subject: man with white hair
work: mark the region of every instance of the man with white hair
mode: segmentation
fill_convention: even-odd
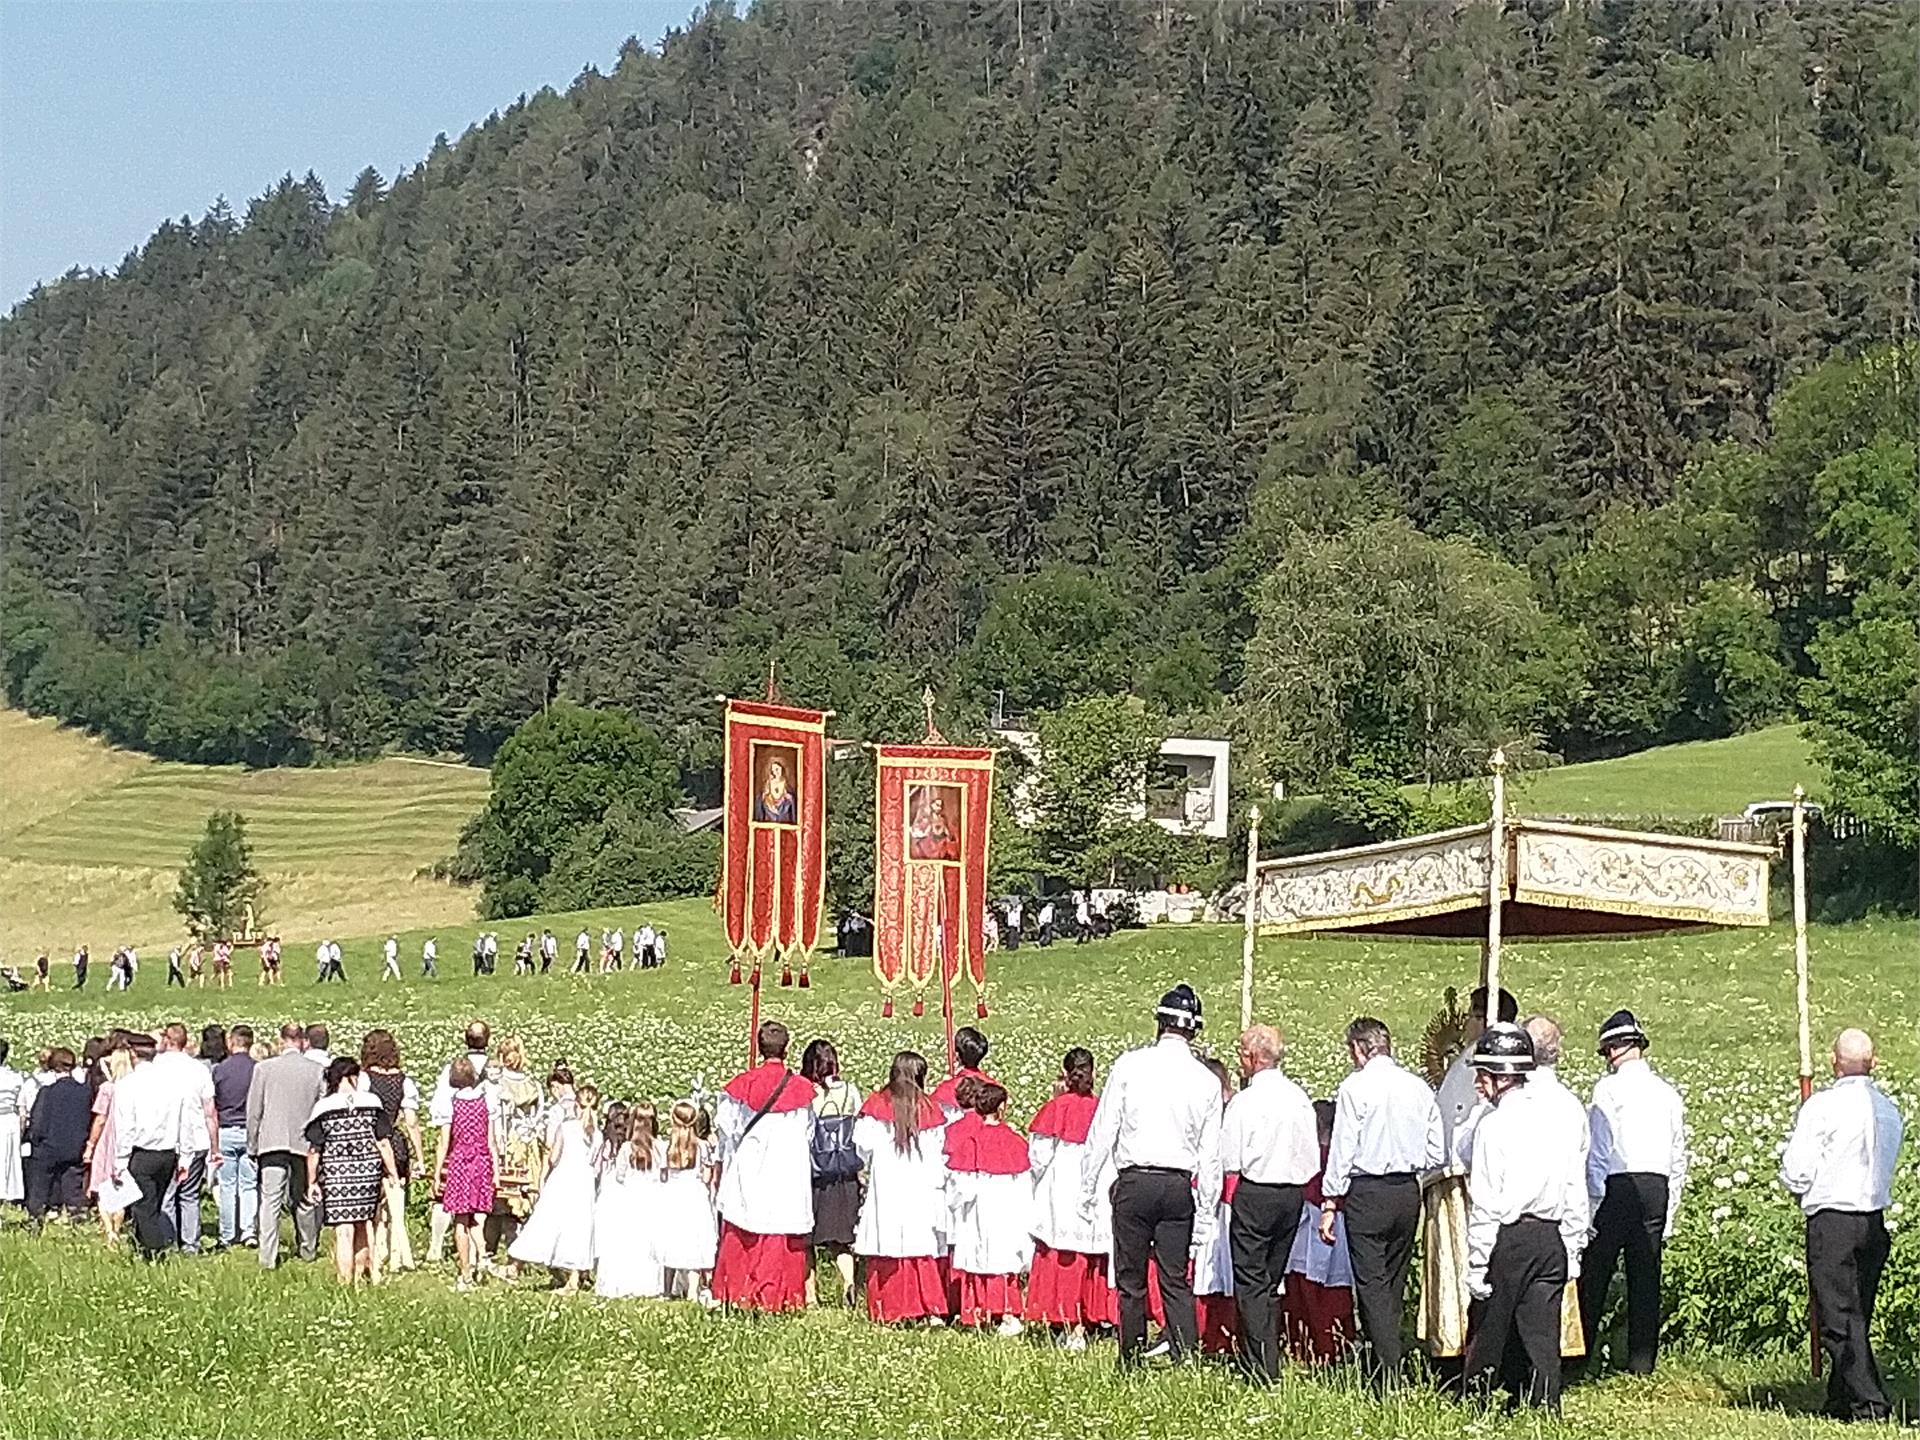
[[[1284,1278],[1303,1210],[1306,1185],[1319,1170],[1317,1118],[1307,1093],[1279,1069],[1285,1043],[1277,1027],[1253,1024],[1239,1036],[1239,1062],[1245,1084],[1226,1109],[1221,1138],[1224,1183],[1233,1189],[1229,1236],[1234,1291],[1241,1318],[1238,1338],[1241,1363],[1252,1379],[1277,1381],[1280,1352],[1275,1296]]]
[[[1821,1344],[1832,1360],[1826,1406],[1828,1415],[1844,1420],[1885,1420],[1891,1407],[1869,1340],[1880,1278],[1890,1250],[1884,1217],[1904,1132],[1904,1121],[1895,1103],[1871,1078],[1875,1063],[1874,1043],[1862,1029],[1848,1028],[1835,1039],[1832,1060],[1835,1083],[1804,1102],[1782,1158],[1780,1177],[1784,1186],[1799,1199],[1806,1217],[1807,1269]]]

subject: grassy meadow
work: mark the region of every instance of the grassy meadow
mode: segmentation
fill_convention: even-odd
[[[1749,802],[1790,799],[1794,784],[1802,784],[1815,799],[1820,778],[1807,741],[1797,726],[1781,725],[1732,737],[1660,747],[1617,758],[1524,773],[1510,789],[1515,811],[1528,814],[1690,817],[1739,813]]]
[[[1795,1067],[1791,935],[1779,925],[1763,932],[1511,949],[1507,973],[1524,1006],[1557,1012],[1570,1030],[1568,1077],[1582,1088],[1598,1073],[1588,1037],[1615,1005],[1633,1004],[1654,1033],[1656,1061],[1688,1094],[1697,1167],[1669,1264],[1669,1356],[1650,1382],[1612,1374],[1572,1390],[1562,1426],[1498,1420],[1418,1393],[1383,1405],[1353,1391],[1345,1375],[1294,1375],[1280,1392],[1251,1392],[1218,1372],[1117,1377],[1108,1347],[1070,1358],[1037,1341],[882,1332],[857,1319],[823,1313],[777,1322],[699,1314],[682,1305],[549,1297],[536,1279],[455,1296],[444,1271],[408,1277],[375,1293],[336,1294],[321,1265],[260,1277],[244,1254],[145,1269],[82,1235],[0,1235],[0,1410],[0,1436],[128,1433],[559,1434],[1217,1434],[1252,1425],[1278,1435],[1780,1436],[1840,1432],[1803,1413],[1817,1406],[1798,1329],[1805,1304],[1794,1210],[1773,1183],[1774,1151],[1792,1118]],[[376,1022],[396,1029],[410,1069],[423,1078],[451,1054],[470,1015],[524,1036],[539,1065],[564,1057],[611,1096],[671,1097],[723,1079],[745,1056],[747,992],[728,985],[717,925],[702,901],[549,918],[568,964],[576,929],[648,919],[671,934],[667,969],[609,977],[517,979],[507,972],[519,927],[501,926],[502,974],[467,974],[472,923],[439,929],[442,980],[418,978],[419,929],[402,932],[407,980],[381,985],[378,933],[347,941],[348,986],[315,987],[307,953],[290,940],[286,989],[167,992],[148,971],[129,997],[61,991],[0,1001],[0,1030],[22,1047],[91,1034],[111,1021],[328,1019],[341,1050]],[[1066,1046],[1086,1042],[1102,1060],[1147,1037],[1151,1002],[1173,980],[1192,980],[1210,1009],[1212,1044],[1226,1049],[1237,1023],[1238,930],[1228,927],[1156,928],[1082,946],[1025,947],[993,958],[989,1068],[1008,1082],[1022,1115],[1042,1100]],[[1411,1040],[1451,985],[1470,985],[1476,957],[1448,946],[1269,939],[1259,947],[1257,1010],[1290,1034],[1289,1068],[1320,1095],[1340,1076],[1339,1029],[1355,1012],[1374,1011]],[[1882,1040],[1885,1076],[1909,1115],[1920,1115],[1920,997],[1911,924],[1872,921],[1813,931],[1816,1032],[1862,1022]],[[886,1021],[866,963],[824,959],[807,990],[767,988],[767,1013],[838,1042],[850,1077],[869,1087],[898,1047],[941,1053],[938,1013]],[[1883,1356],[1913,1403],[1912,1337],[1920,1332],[1920,1250],[1910,1225],[1899,1231],[1884,1304]],[[1909,1161],[1899,1194],[1908,1209],[1920,1202]]]
[[[451,852],[461,827],[486,801],[488,774],[474,767],[395,757],[361,765],[260,771],[161,762],[110,746],[53,722],[0,708],[0,914],[7,917],[2,951],[10,963],[28,964],[41,948],[64,960],[83,939],[103,959],[118,943],[165,944],[182,933],[170,903],[179,867],[212,810],[235,809],[246,815],[257,862],[269,882],[268,914],[283,930],[356,933],[384,924],[432,925],[471,915],[472,894],[419,873]]]

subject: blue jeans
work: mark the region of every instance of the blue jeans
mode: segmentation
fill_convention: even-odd
[[[218,1173],[217,1192],[220,1242],[224,1245],[255,1242],[258,1200],[258,1177],[256,1160],[246,1151],[246,1134],[244,1126],[221,1126],[218,1133],[222,1164]]]

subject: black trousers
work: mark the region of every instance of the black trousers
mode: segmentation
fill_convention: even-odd
[[[44,1156],[37,1151],[24,1158],[25,1203],[29,1216],[36,1221],[42,1219],[51,1208],[60,1207],[75,1215],[83,1210],[85,1201],[85,1168],[77,1157],[70,1159],[55,1159]]]
[[[1661,1262],[1669,1193],[1667,1176],[1648,1173],[1630,1173],[1609,1176],[1603,1198],[1594,1215],[1594,1233],[1584,1254],[1578,1288],[1589,1364],[1598,1353],[1599,1328],[1614,1270],[1624,1255],[1627,1298],[1627,1369],[1634,1374],[1651,1374],[1657,1361],[1661,1321]]]
[[[1821,1344],[1831,1360],[1826,1410],[1834,1418],[1852,1420],[1886,1420],[1890,1411],[1889,1399],[1870,1344],[1870,1328],[1890,1244],[1882,1213],[1820,1210],[1807,1217],[1807,1266]]]
[[[1188,1172],[1160,1169],[1130,1168],[1121,1171],[1112,1187],[1112,1218],[1120,1324],[1119,1347],[1122,1364],[1138,1362],[1145,1340],[1147,1325],[1147,1270],[1150,1255],[1157,1263],[1159,1290],[1172,1353],[1177,1358],[1198,1353],[1198,1324],[1188,1267],[1194,1219],[1192,1179]]]
[[[1376,1383],[1399,1375],[1405,1355],[1402,1337],[1407,1277],[1420,1215],[1420,1189],[1412,1172],[1385,1176],[1355,1176],[1351,1178],[1344,1208],[1353,1276],[1354,1299],[1359,1329],[1372,1353],[1371,1370]]]
[[[147,1258],[154,1258],[172,1248],[178,1239],[172,1220],[164,1213],[163,1200],[178,1171],[177,1151],[135,1149],[128,1160],[127,1175],[138,1187],[139,1197],[130,1204],[128,1213],[138,1247]]]
[[[1532,1216],[1502,1226],[1487,1265],[1490,1297],[1472,1306],[1464,1371],[1468,1393],[1486,1394],[1505,1387],[1513,1401],[1558,1410],[1561,1396],[1561,1316],[1567,1272],[1566,1251],[1556,1223]]]
[[[1240,1314],[1239,1347],[1242,1364],[1255,1376],[1273,1379],[1279,1375],[1280,1353],[1276,1293],[1284,1278],[1304,1202],[1304,1186],[1255,1183],[1242,1178],[1235,1193],[1228,1232],[1235,1294]]]

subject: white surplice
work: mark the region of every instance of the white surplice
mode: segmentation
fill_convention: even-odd
[[[953,1266],[957,1270],[982,1275],[1003,1275],[1024,1272],[1031,1262],[1034,1197],[1031,1173],[1007,1175],[958,1170],[952,1173],[954,1204]]]
[[[948,1249],[949,1177],[943,1148],[944,1126],[922,1128],[914,1144],[904,1153],[897,1149],[892,1123],[862,1114],[854,1124],[853,1141],[866,1166],[868,1181],[856,1228],[854,1249],[857,1254],[893,1258],[920,1258],[944,1256]]]
[[[753,1125],[754,1111],[723,1092],[715,1109],[714,1130],[723,1166],[717,1195],[720,1218],[754,1235],[809,1235],[813,1227],[811,1140],[814,1113],[807,1107],[766,1115]]]

